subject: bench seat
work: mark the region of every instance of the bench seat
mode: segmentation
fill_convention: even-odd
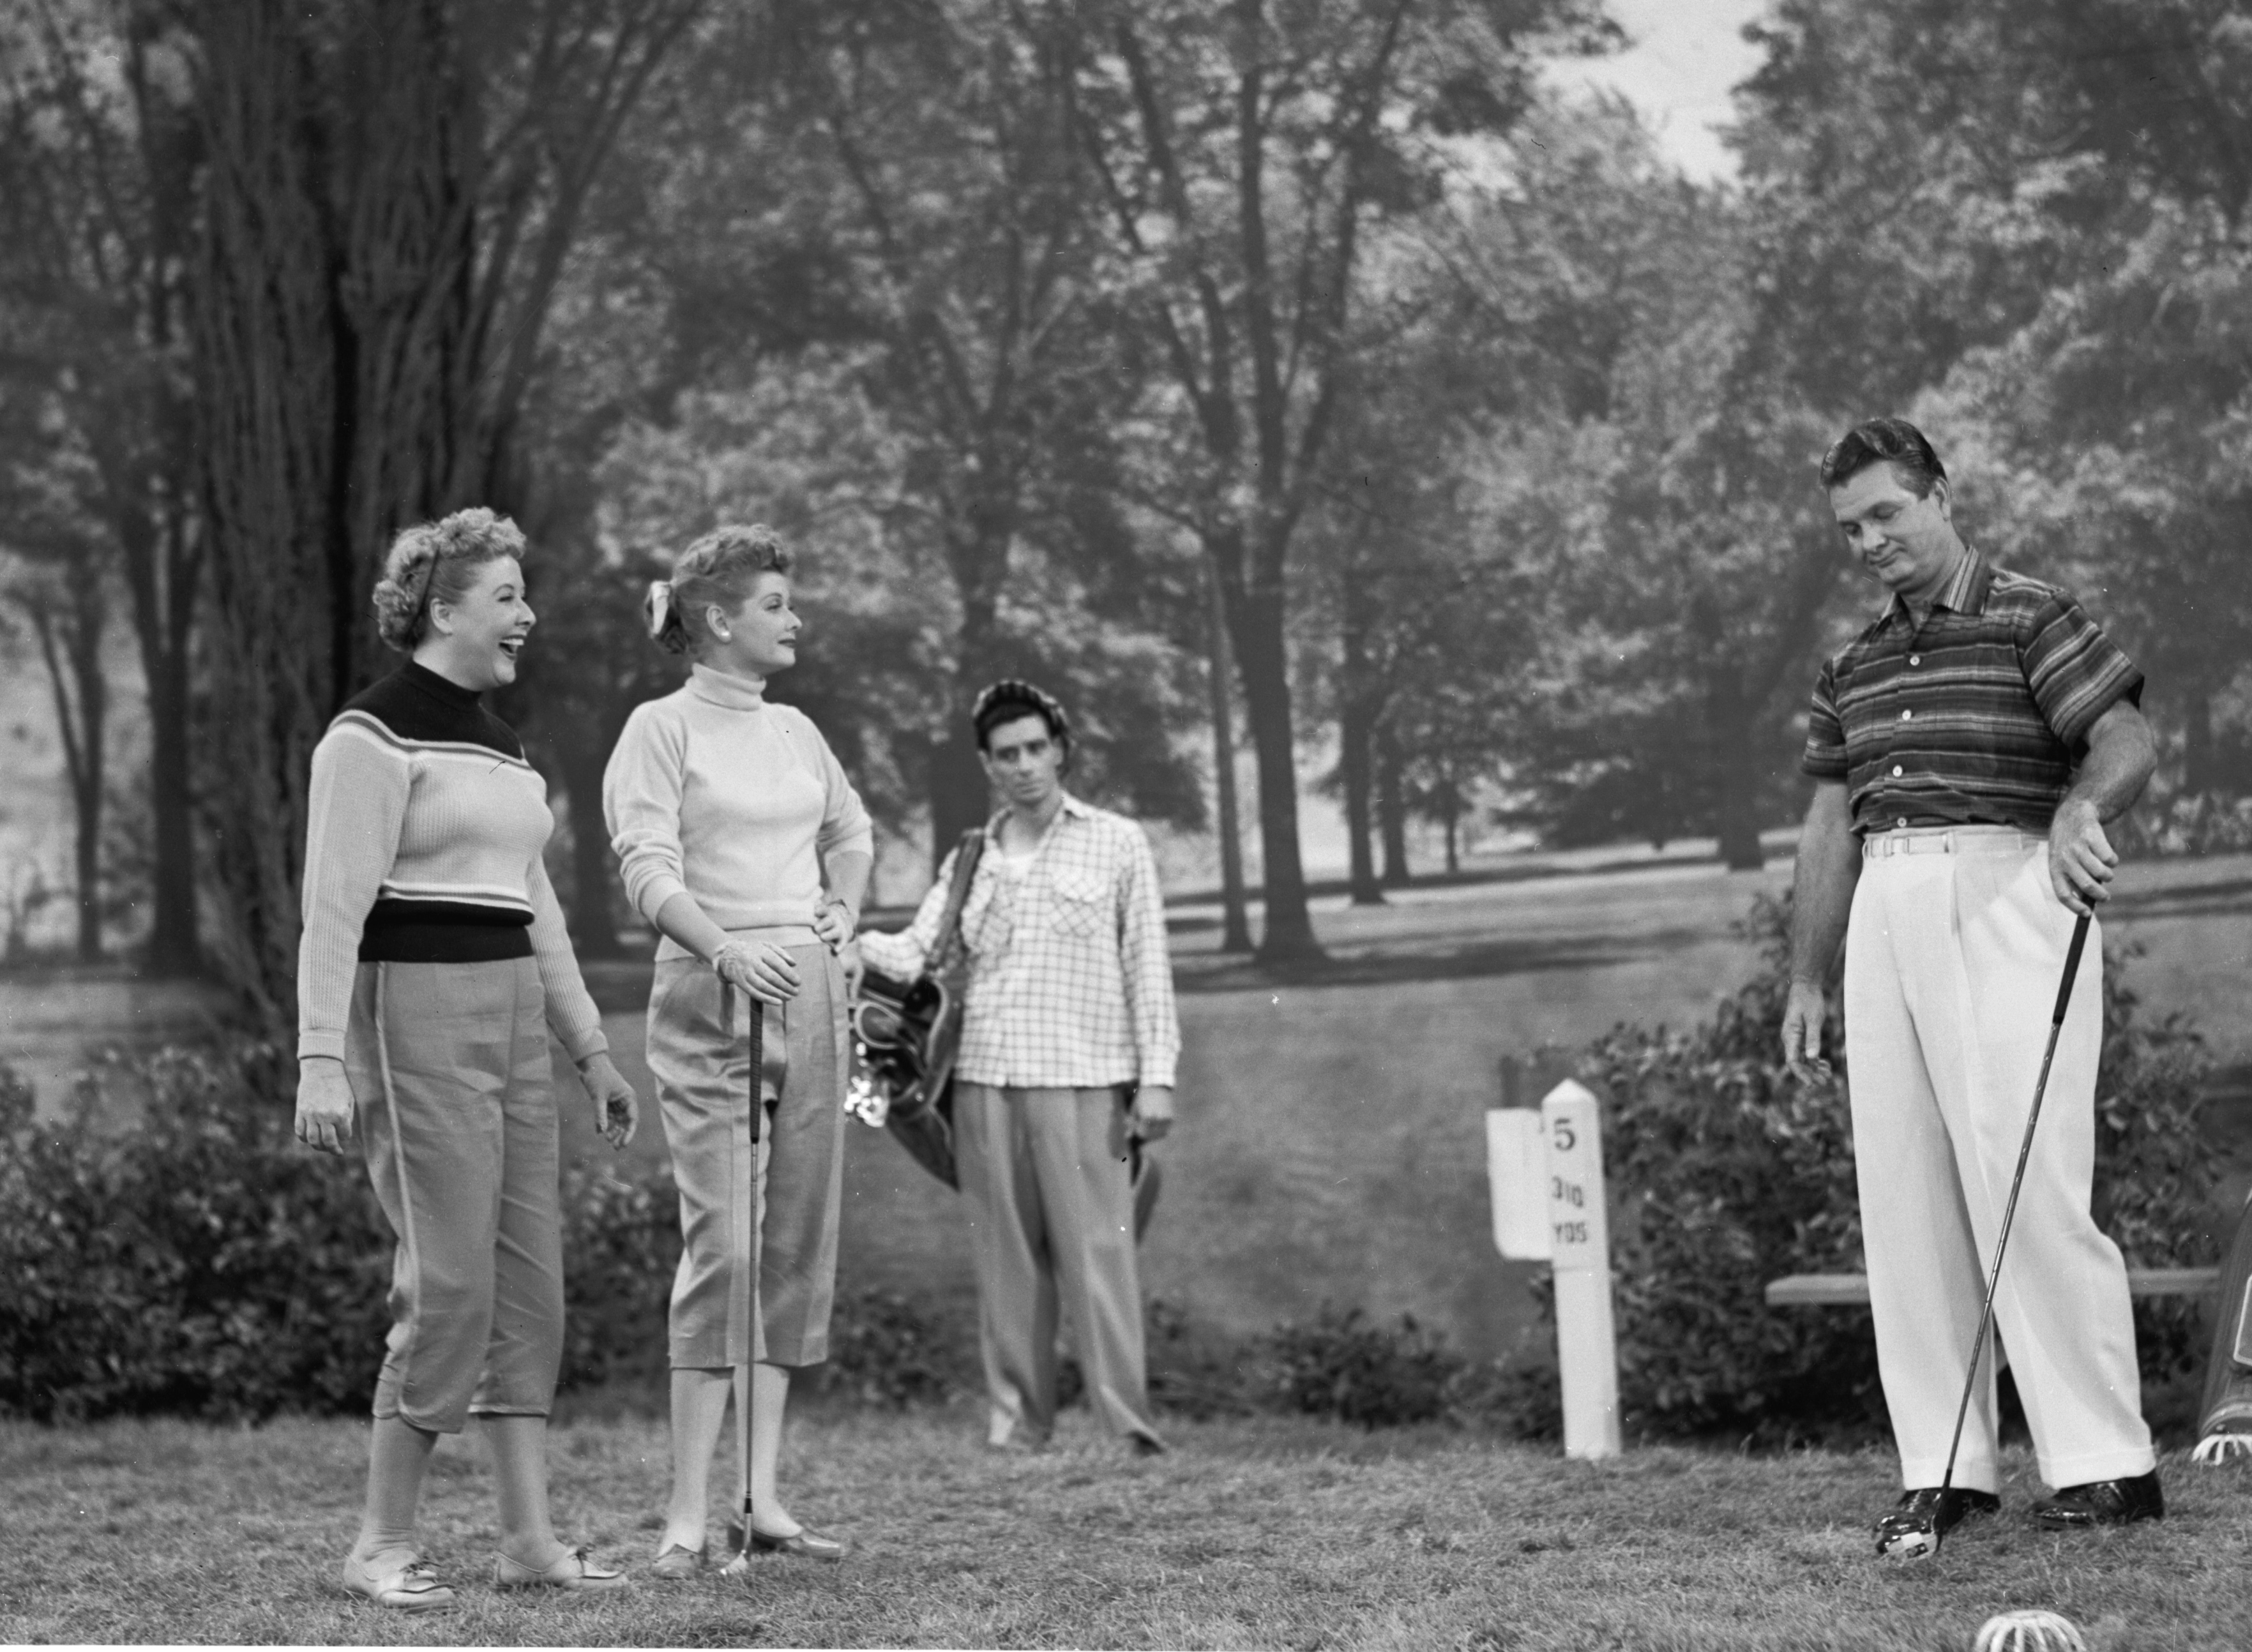
[[[1776,1279],[1765,1285],[1765,1301],[1770,1306],[1803,1305],[1867,1305],[1870,1300],[1867,1281],[1865,1274],[1795,1274]],[[2130,1269],[2128,1274],[2130,1295],[2136,1297],[2197,1295],[2210,1293],[2218,1287],[2218,1268],[2211,1267]]]

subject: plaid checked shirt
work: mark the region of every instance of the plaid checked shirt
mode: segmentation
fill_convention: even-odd
[[[1138,825],[1067,795],[1027,867],[1013,879],[1003,874],[996,816],[965,899],[961,925],[970,968],[956,1075],[966,1081],[1010,1088],[1097,1088],[1126,1082],[1171,1087],[1180,1042],[1155,860]],[[858,941],[865,963],[903,980],[919,974],[935,947],[958,848],[943,862],[911,926],[899,934],[864,933]]]

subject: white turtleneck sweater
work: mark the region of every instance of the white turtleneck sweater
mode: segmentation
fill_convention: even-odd
[[[802,711],[765,701],[761,684],[697,665],[680,690],[635,709],[608,761],[604,781],[605,816],[629,899],[650,922],[670,897],[685,891],[712,921],[726,930],[810,926],[824,895],[823,857],[873,850],[871,819],[824,739]],[[668,937],[658,950],[659,960],[687,956],[686,950]]]

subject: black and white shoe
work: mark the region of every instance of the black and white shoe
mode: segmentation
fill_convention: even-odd
[[[2156,1470],[2140,1476],[2097,1482],[2060,1489],[2053,1496],[2034,1506],[2032,1517],[2038,1525],[2049,1530],[2075,1530],[2159,1519],[2164,1516],[2164,1497]]]
[[[1879,1554],[1887,1556],[1935,1547],[1939,1540],[1968,1517],[1993,1515],[2000,1507],[1998,1495],[1961,1487],[1912,1489],[1902,1495],[1897,1505],[1875,1524]]]

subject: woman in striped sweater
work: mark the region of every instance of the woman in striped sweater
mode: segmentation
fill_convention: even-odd
[[[534,616],[525,597],[519,530],[489,510],[471,509],[400,534],[374,596],[382,640],[411,660],[344,706],[313,753],[299,966],[298,1136],[320,1151],[341,1152],[358,1120],[372,1181],[397,1240],[390,1301],[394,1322],[376,1390],[364,1524],[342,1570],[344,1587],[388,1607],[421,1611],[451,1606],[454,1593],[420,1554],[414,1533],[421,1483],[434,1440],[477,1415],[494,1458],[501,1519],[497,1584],[606,1590],[625,1581],[556,1538],[548,1512],[545,1427],[560,1364],[564,1310],[558,1191],[558,1114],[547,1044],[550,1027],[576,1064],[607,1139],[622,1148],[636,1121],[636,1096],[613,1066],[540,858],[553,826],[544,786],[512,731],[483,705],[482,694],[511,683]]]

